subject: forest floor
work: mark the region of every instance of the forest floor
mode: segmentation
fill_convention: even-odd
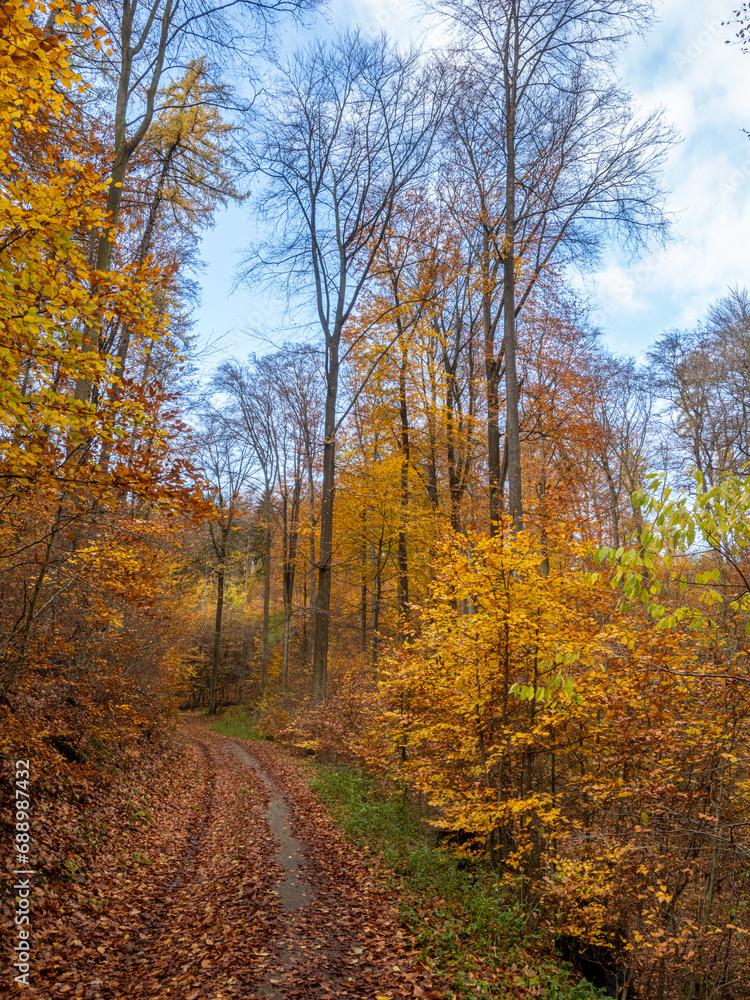
[[[327,1000],[334,997],[371,998],[447,996],[437,977],[424,967],[398,919],[397,900],[370,869],[365,854],[345,839],[332,823],[300,772],[299,764],[276,744],[230,739],[213,732],[195,718],[180,722],[184,746],[170,758],[157,801],[151,796],[141,822],[127,823],[99,854],[94,868],[84,877],[73,879],[65,893],[53,893],[39,903],[31,981],[34,996],[112,1000],[126,998],[178,998],[184,1000],[277,997],[286,1000]],[[12,986],[7,996],[23,995],[27,988]]]

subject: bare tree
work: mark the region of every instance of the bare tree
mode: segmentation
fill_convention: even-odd
[[[213,380],[214,388],[228,397],[229,405],[222,412],[227,433],[234,434],[253,453],[262,486],[264,528],[263,561],[264,588],[261,667],[261,690],[264,695],[268,683],[271,577],[271,552],[273,537],[273,521],[272,514],[273,492],[279,477],[280,465],[279,433],[283,431],[283,420],[279,422],[279,415],[272,383],[262,368],[262,363],[252,357],[250,365],[243,366],[239,361],[228,361],[220,367]]]
[[[301,379],[290,385],[290,374],[294,371],[296,358],[293,346],[287,346],[284,350],[255,361],[255,390],[267,393],[274,416],[274,443],[277,473],[276,495],[281,529],[282,593],[284,608],[284,630],[282,672],[283,686],[289,686],[292,626],[303,484],[305,469],[306,438],[304,417],[308,402]],[[295,398],[295,393],[301,391],[301,398]]]
[[[540,276],[551,262],[586,262],[595,258],[608,231],[623,234],[637,243],[652,234],[664,234],[666,224],[657,177],[673,136],[659,112],[639,115],[612,77],[613,56],[631,31],[646,27],[652,6],[648,0],[428,0],[426,5],[446,16],[456,29],[461,44],[455,54],[465,73],[458,101],[467,102],[484,124],[478,137],[466,125],[466,113],[454,119],[459,139],[478,152],[492,142],[503,188],[500,234],[496,214],[486,206],[480,219],[484,240],[494,241],[502,263],[502,302],[489,311],[490,328],[503,313],[502,355],[486,359],[489,366],[505,366],[509,509],[517,526],[523,518],[518,383],[516,359],[516,320]],[[498,434],[488,427],[492,475],[496,481],[500,467]],[[474,185],[481,178],[480,197],[487,187],[486,166],[479,172],[469,159],[468,177]],[[491,489],[492,516],[499,510],[496,482]],[[486,334],[486,350],[493,349],[493,337]],[[490,404],[488,418],[495,418]]]
[[[214,503],[215,515],[208,523],[210,541],[214,556],[217,585],[209,703],[209,714],[215,714],[217,710],[218,673],[221,653],[222,631],[226,569],[230,535],[236,524],[237,517],[247,500],[246,494],[250,483],[253,458],[250,449],[228,432],[227,423],[216,414],[208,413],[203,417],[206,428],[198,443],[202,469],[209,485],[211,499]]]
[[[630,516],[638,523],[641,511],[631,503],[633,495],[644,483],[645,474],[651,466],[651,440],[655,430],[654,395],[650,373],[646,370],[639,370],[632,359],[623,359],[605,356],[598,371],[602,386],[598,417],[601,430],[594,459],[604,474],[608,493],[613,544],[617,550],[623,542],[623,493],[630,502]]]
[[[309,615],[316,603],[316,533],[318,521],[317,496],[317,460],[322,432],[325,395],[324,377],[322,371],[323,355],[308,345],[286,344],[279,355],[281,378],[279,388],[294,425],[297,444],[300,448],[306,481],[307,531],[307,544],[306,571],[303,577],[302,634],[302,656],[305,663],[309,663],[310,644],[309,640],[315,625],[315,617]]]
[[[657,342],[649,353],[651,365],[650,372],[655,389],[668,405],[663,420],[677,464],[677,473],[684,473],[689,466],[700,472],[710,485],[724,472],[739,473],[750,457],[750,293],[736,287],[709,309],[707,321],[691,331],[670,331]]]
[[[501,461],[500,434],[500,384],[504,371],[502,343],[497,349],[496,336],[502,320],[503,300],[503,263],[504,178],[498,156],[497,123],[492,116],[476,110],[482,106],[485,89],[483,84],[458,69],[454,89],[455,100],[446,119],[444,153],[441,174],[440,196],[461,239],[465,268],[461,298],[456,300],[454,327],[458,336],[464,336],[473,345],[481,330],[483,344],[487,427],[490,531],[494,533],[503,503],[503,494],[507,470],[507,436]]]
[[[344,415],[339,412],[339,383],[342,360],[341,335],[360,297],[389,226],[398,197],[421,173],[430,149],[441,107],[428,87],[416,53],[403,54],[392,48],[384,37],[374,42],[353,31],[327,45],[320,42],[297,54],[281,69],[264,111],[259,166],[267,181],[262,208],[273,229],[266,242],[249,253],[246,277],[283,273],[296,291],[311,284],[317,317],[325,342],[326,397],[324,427],[320,541],[312,688],[315,699],[325,699],[326,689],[333,540],[336,435]]]

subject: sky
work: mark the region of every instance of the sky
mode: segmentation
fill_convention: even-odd
[[[682,138],[668,157],[663,181],[669,193],[668,208],[676,218],[673,240],[666,247],[652,246],[636,261],[614,246],[608,251],[598,272],[572,279],[591,304],[591,321],[601,329],[606,344],[614,353],[639,356],[666,330],[693,327],[704,317],[709,306],[733,284],[750,285],[750,141],[742,129],[750,129],[750,55],[725,42],[734,35],[731,6],[712,0],[662,0],[657,6],[658,21],[645,38],[634,39],[622,56],[619,69],[622,81],[643,108],[662,107]],[[241,287],[232,292],[233,277],[241,249],[252,236],[252,220],[248,206],[234,206],[217,214],[215,229],[207,233],[201,245],[203,301],[195,321],[201,343],[216,345],[205,352],[204,361],[209,364],[220,356],[267,350],[267,342],[251,331],[278,330],[283,322],[278,305]],[[333,27],[357,22],[373,34],[383,29],[400,41],[422,34],[425,25],[415,21],[413,0],[332,0],[326,22],[319,19],[312,31],[329,34]],[[285,33],[284,45],[291,47],[309,37],[311,31]]]

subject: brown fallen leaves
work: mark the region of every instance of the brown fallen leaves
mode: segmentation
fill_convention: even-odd
[[[343,838],[301,776],[295,763],[278,746],[265,743],[243,743],[285,795],[293,816],[293,833],[306,847],[306,856],[300,872],[313,890],[313,904],[307,909],[278,914],[274,922],[274,958],[269,957],[269,983],[281,996],[290,1000],[336,997],[438,997],[444,995],[432,974],[416,965],[412,944],[400,926],[395,901],[369,871],[364,854]]]
[[[278,845],[267,823],[269,794],[258,774],[235,757],[227,741],[194,722],[184,725],[185,745],[164,744],[158,785],[135,771],[131,779],[142,821],[131,822],[132,808],[107,811],[107,797],[92,790],[90,845],[95,863],[63,883],[38,879],[32,919],[34,955],[31,980],[38,997],[102,1000],[141,998],[193,1000],[276,997],[292,1000],[324,1000],[328,998],[439,997],[444,994],[432,975],[415,964],[413,947],[400,927],[394,901],[368,870],[363,855],[343,839],[301,777],[294,762],[276,745],[243,743],[269,776],[275,794],[283,794],[292,815],[292,833],[304,846],[300,875],[309,888],[309,906],[284,913],[276,889],[284,874],[276,859]],[[22,996],[25,988],[15,986],[5,964],[2,997]],[[10,900],[6,894],[3,907],[4,930],[10,927]],[[95,828],[98,804],[104,817]],[[63,828],[60,843],[71,834]]]

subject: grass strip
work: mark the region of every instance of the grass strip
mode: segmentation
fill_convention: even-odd
[[[547,1000],[598,1000],[606,995],[578,977],[544,948],[540,936],[529,931],[523,909],[498,883],[494,873],[478,861],[462,858],[434,846],[434,836],[395,790],[386,790],[366,772],[344,766],[315,766],[310,786],[326,806],[333,819],[353,842],[375,853],[393,874],[393,886],[400,899],[401,918],[420,949],[424,965],[448,978],[452,997],[479,1000],[537,997]]]
[[[218,733],[233,738],[247,740],[261,740],[266,738],[264,733],[258,727],[254,713],[242,705],[229,708],[221,717],[209,723],[209,728]]]

